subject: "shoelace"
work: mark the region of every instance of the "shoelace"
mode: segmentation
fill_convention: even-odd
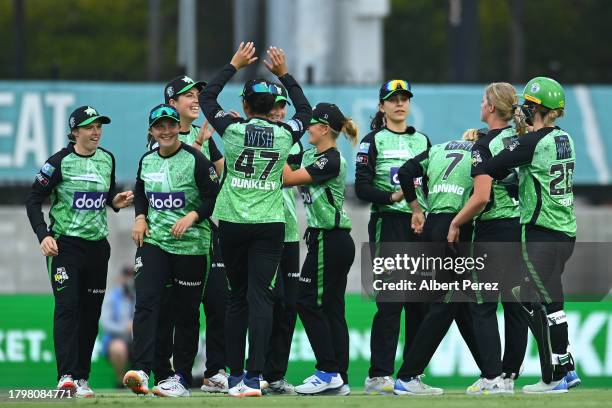
[[[431,388],[431,387],[424,383],[423,384],[422,378],[426,376],[424,374],[420,374],[422,375],[419,375],[414,378],[422,389],[426,389]]]
[[[90,387],[87,380],[82,379],[77,381],[77,385],[81,388],[88,390],[90,390]]]

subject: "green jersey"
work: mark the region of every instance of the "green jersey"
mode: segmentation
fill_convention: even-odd
[[[145,154],[140,161],[135,191],[135,203],[136,215],[146,214],[150,236],[145,236],[144,241],[157,246],[169,253],[184,255],[204,255],[209,253],[211,234],[207,219],[211,214],[218,189],[218,178],[213,164],[197,150],[181,142],[180,148],[172,155],[167,157],[162,156],[157,148]],[[171,231],[174,224],[192,210],[198,212],[199,220],[186,231],[181,238],[175,238]]]
[[[371,212],[395,212],[410,213],[411,209],[405,200],[393,203],[390,199],[392,193],[401,190],[397,174],[400,167],[408,160],[427,150],[431,145],[426,135],[417,131],[409,125],[405,132],[399,133],[384,128],[371,132],[362,139],[356,158],[356,167],[355,186],[357,197],[372,203]],[[427,210],[427,203],[423,192],[422,179],[417,177],[414,181],[420,205]]]
[[[519,218],[518,192],[518,180],[516,172],[512,171],[504,180],[493,180],[491,190],[489,201],[486,206],[477,219],[483,221],[498,219]],[[516,143],[519,138],[514,129],[510,127],[507,128],[490,130],[487,134],[479,139],[474,145],[472,152],[472,169],[471,173],[472,177],[486,173],[485,166],[487,161],[492,157],[498,154],[507,147]]]
[[[300,188],[306,210],[308,227],[328,230],[338,228],[351,229],[351,222],[343,208],[347,163],[336,148],[331,148],[324,152],[317,153],[315,149],[305,150],[301,165],[315,181],[311,184],[302,186]]]
[[[88,240],[100,240],[108,236],[106,205],[112,206],[112,201],[117,193],[115,189],[115,160],[111,153],[101,148],[96,149],[95,153],[89,156],[79,155],[75,150],[74,143],[70,143],[67,147],[50,157],[37,174],[27,201],[28,216],[39,241],[50,235],[63,235],[82,238]],[[50,231],[48,230],[41,211],[42,202],[46,196],[50,196],[51,208],[49,213],[50,223]]]
[[[286,89],[296,111],[295,115],[287,122],[275,122],[259,117],[253,117],[247,120],[233,117],[218,104],[217,99],[224,86],[236,72],[236,68],[229,63],[213,77],[200,95],[200,105],[208,121],[222,138],[225,157],[225,167],[221,189],[213,215],[220,220],[234,223],[249,224],[285,222],[282,186],[282,171],[292,147],[301,137],[305,130],[305,124],[310,122],[312,110],[300,87],[289,73],[278,78]]]
[[[485,168],[488,174],[497,179],[503,179],[507,175],[510,168],[519,167],[519,196],[520,218],[521,224],[529,224],[564,233],[573,238],[576,234],[576,220],[574,212],[573,187],[573,178],[576,158],[573,140],[567,132],[557,127],[548,127],[527,134],[521,137],[487,162]]]
[[[296,210],[296,200],[293,187],[284,187],[282,190],[284,204],[285,224],[285,238],[284,242],[299,242],[300,238],[298,220]],[[299,141],[294,144],[290,151],[287,162],[293,171],[301,166],[300,165],[303,153],[303,147]]]
[[[426,176],[428,180],[428,191],[427,200],[429,207],[428,211],[435,214],[440,213],[453,214],[459,212],[471,195],[473,184],[470,176],[471,164],[471,153],[473,142],[458,140],[435,145],[428,150],[418,155],[404,164],[399,171],[399,180],[407,202],[413,201],[416,197],[413,178]]]

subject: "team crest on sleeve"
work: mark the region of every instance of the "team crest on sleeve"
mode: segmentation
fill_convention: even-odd
[[[54,281],[61,285],[67,280],[69,279],[65,267],[58,267],[55,274],[54,275]]]
[[[358,153],[367,153],[369,152],[370,144],[371,143],[365,142],[364,142],[360,144],[359,147]]]
[[[510,151],[512,151],[516,149],[517,146],[518,148],[519,142],[518,138],[515,138],[508,144],[506,148]]]
[[[328,162],[328,159],[324,157],[321,157],[314,162],[314,166],[315,166],[321,170],[323,170],[325,166]]]
[[[477,150],[473,150],[472,153],[472,166],[475,166],[479,164],[483,161],[479,151]]]
[[[230,115],[229,113],[222,110],[218,111],[215,115],[215,118],[219,118],[224,117]]]
[[[49,163],[47,161],[42,167],[40,171],[41,173],[50,177],[51,177],[54,171],[55,171],[55,167]]]
[[[209,167],[209,172],[210,178],[212,181],[216,181],[218,180],[218,176],[214,167]]]

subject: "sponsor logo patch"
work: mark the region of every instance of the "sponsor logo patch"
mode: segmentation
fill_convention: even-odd
[[[106,192],[74,192],[73,199],[72,208],[78,210],[99,210],[104,209],[106,204],[107,194]]]
[[[399,167],[391,167],[390,172],[390,184],[394,185],[398,185],[400,184],[398,175]]]
[[[328,159],[324,157],[322,157],[318,159],[312,164],[321,170],[323,170],[325,166],[328,162]]]
[[[43,186],[47,186],[49,182],[49,179],[40,173],[39,172],[36,176],[36,180]]]
[[[41,173],[50,177],[51,177],[55,170],[55,167],[51,165],[51,164],[47,162],[42,167],[40,171]]]
[[[364,154],[358,154],[356,157],[356,164],[359,165],[367,165],[368,163],[368,156]]]
[[[157,210],[163,211],[166,210],[173,210],[180,209],[185,207],[185,192],[171,192],[167,193],[161,192],[147,192],[146,194],[149,201],[149,206]]]
[[[479,151],[477,150],[473,150],[472,153],[471,162],[472,160],[472,166],[475,166],[479,164],[483,161]]]
[[[364,142],[359,145],[358,153],[368,153],[370,147],[370,143]]]

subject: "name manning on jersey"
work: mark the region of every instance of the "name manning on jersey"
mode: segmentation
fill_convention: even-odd
[[[459,195],[463,195],[465,191],[465,188],[457,185],[443,183],[445,184],[435,184],[431,190],[430,193],[453,193]]]

